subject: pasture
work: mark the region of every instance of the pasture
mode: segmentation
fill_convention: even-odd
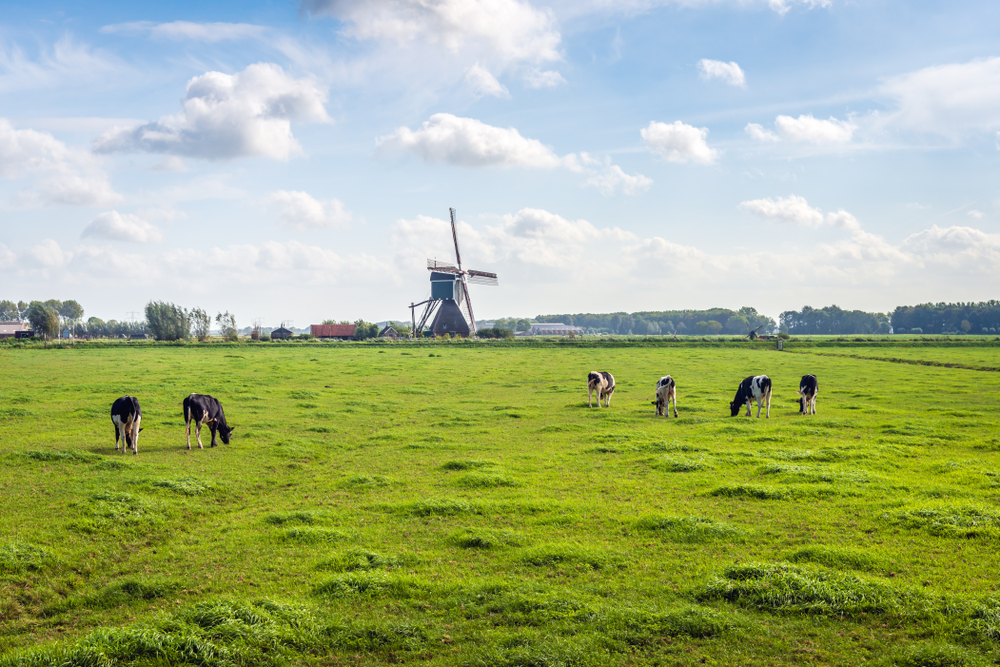
[[[1000,410],[1000,376],[995,371],[890,362],[864,356],[1000,367],[1000,345],[974,348],[800,347],[778,352],[769,345],[535,348],[465,344],[122,346],[0,350],[0,665],[590,665],[985,665],[1000,662]],[[194,390],[220,398],[233,433],[231,445],[186,451],[180,401]],[[729,418],[729,403],[743,377],[763,373],[773,380],[771,419]],[[139,397],[143,416],[137,456],[116,453],[109,405],[123,393]],[[610,409],[587,409],[586,376],[590,370],[611,370],[617,382]],[[665,373],[676,379],[680,418],[654,418],[654,383]],[[818,415],[799,416],[796,389],[804,372],[819,376]]]

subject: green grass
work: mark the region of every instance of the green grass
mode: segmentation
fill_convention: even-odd
[[[101,345],[67,348],[0,347],[0,667],[19,665],[712,665],[983,665],[1000,663],[1000,585],[996,544],[1000,536],[1000,376],[985,368],[1000,368],[1000,343],[824,340],[791,341],[783,354],[764,344],[606,341],[483,344]],[[187,452],[179,403],[191,390],[219,397],[235,430],[230,445]],[[109,405],[122,394],[138,395],[144,413],[139,456],[115,453]],[[770,419],[729,418],[728,404],[740,379],[767,372],[775,386]],[[612,370],[618,383],[611,409],[587,409],[586,373],[594,368]],[[678,382],[681,418],[657,419],[650,404],[656,379],[669,372]],[[818,416],[798,416],[796,387],[805,372],[819,376]]]

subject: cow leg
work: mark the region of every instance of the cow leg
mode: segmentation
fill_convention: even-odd
[[[216,435],[217,429],[214,422],[210,425],[211,437],[212,435],[210,447],[216,447],[217,443],[216,442]]]
[[[592,408],[592,399],[594,391],[593,387],[589,387],[589,394],[588,407]],[[600,395],[599,397],[599,402],[600,400]]]
[[[746,416],[748,417],[752,416],[752,410],[753,400],[752,398],[748,398],[746,403],[747,407],[747,411]]]
[[[606,394],[605,403],[605,407],[610,407],[611,393],[612,392],[610,392]]]
[[[141,418],[135,420],[132,425],[133,431],[133,453],[137,456],[137,443],[139,434]]]
[[[202,422],[196,420],[196,438],[200,449],[203,449],[203,444],[200,437],[200,433],[202,426]]]
[[[769,418],[769,414],[770,406],[771,394],[769,390],[763,397],[766,407],[766,418]],[[758,412],[758,419],[760,414],[760,406]]]
[[[191,431],[191,420],[189,415],[186,421],[187,450],[191,449],[190,437]]]
[[[673,407],[674,417],[677,418],[678,416],[676,401],[677,401],[676,397],[676,393],[674,393],[673,398]]]
[[[119,430],[117,424],[115,426],[115,450],[118,451],[119,447]]]

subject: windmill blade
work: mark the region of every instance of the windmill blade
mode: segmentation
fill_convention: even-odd
[[[461,270],[461,260],[458,241],[457,238],[456,211],[454,208],[450,208],[449,210],[455,248],[457,263],[459,270]]]
[[[488,272],[473,270],[469,270],[467,273],[467,278],[468,282],[475,284],[491,286],[498,286],[498,278],[497,274]]]
[[[469,317],[470,334],[474,336],[477,331],[475,323],[475,320],[471,304],[471,299],[468,291],[466,282],[462,280],[461,287],[465,296],[465,302],[464,304]]]
[[[446,262],[441,261],[434,259],[427,259],[427,268],[435,270],[442,270],[446,271],[450,269],[457,271],[457,267],[453,264]]]

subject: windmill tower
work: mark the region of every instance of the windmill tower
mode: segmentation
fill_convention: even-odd
[[[463,269],[457,236],[456,209],[450,208],[451,225],[456,256],[456,265],[431,259],[427,260],[427,267],[430,272],[431,294],[430,299],[410,305],[413,336],[419,337],[425,325],[431,320],[430,328],[435,336],[447,334],[464,336],[475,335],[476,329],[475,320],[467,284],[498,286],[498,278],[495,273]],[[426,306],[418,322],[415,316],[415,309],[422,305]]]

